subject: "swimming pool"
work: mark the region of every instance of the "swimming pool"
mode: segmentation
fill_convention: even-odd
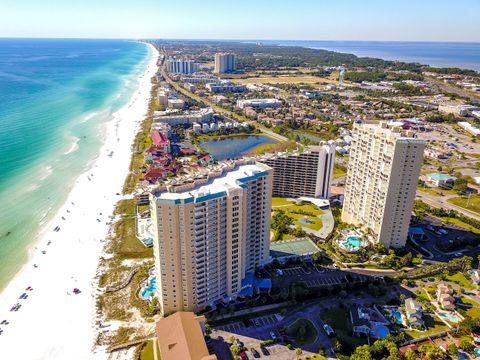
[[[382,339],[386,338],[389,334],[389,329],[385,326],[381,325],[377,325],[373,330],[373,334],[376,338],[381,339]]]
[[[461,319],[456,316],[449,313],[448,313],[443,312],[439,314],[446,319],[451,322],[456,322],[454,323],[461,321],[459,320]]]
[[[348,235],[345,240],[346,241],[341,242],[341,245],[348,250],[353,250],[351,251],[357,250],[363,246],[363,242],[359,236],[355,235]]]
[[[477,354],[475,355],[480,357],[480,347],[479,349],[478,347],[474,349],[474,353]]]
[[[403,325],[403,321],[402,316],[400,312],[401,311],[395,310],[391,310],[390,314],[394,317],[395,321],[396,324]]]
[[[151,298],[154,294],[157,288],[156,283],[156,277],[152,277],[149,282],[149,286],[146,288],[141,292],[140,296],[142,300],[150,300]]]

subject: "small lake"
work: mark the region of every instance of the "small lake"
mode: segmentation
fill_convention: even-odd
[[[201,147],[217,160],[222,160],[232,158],[237,158],[253,150],[260,145],[274,144],[279,142],[267,136],[259,135],[249,135],[243,136],[209,140],[200,142]]]

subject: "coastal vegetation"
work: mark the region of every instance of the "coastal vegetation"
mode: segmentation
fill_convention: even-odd
[[[132,156],[129,169],[129,173],[126,178],[123,188],[123,194],[130,194],[135,190],[142,175],[142,170],[144,163],[144,152],[151,146],[152,142],[150,135],[154,112],[159,106],[155,96],[158,89],[158,82],[156,77],[152,77],[152,83],[151,94],[147,113],[144,119],[140,124],[140,128],[136,135],[132,148]]]

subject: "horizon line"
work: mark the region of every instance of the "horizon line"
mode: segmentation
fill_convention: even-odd
[[[35,40],[118,40],[153,41],[157,40],[174,41],[215,41],[238,42],[258,42],[267,41],[269,42],[274,41],[283,42],[281,41],[290,42],[300,41],[311,42],[365,42],[388,43],[452,43],[475,44],[480,44],[480,41],[450,40],[446,41],[438,40],[362,40],[340,39],[335,40],[319,39],[250,39],[232,38],[228,39],[214,38],[182,38],[140,37],[81,37],[83,36],[62,37],[50,36],[52,37],[20,36],[0,36],[0,40],[12,39]]]

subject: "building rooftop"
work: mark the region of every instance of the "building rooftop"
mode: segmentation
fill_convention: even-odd
[[[205,341],[201,322],[206,321],[204,316],[197,317],[193,312],[178,312],[174,314],[162,319],[156,323],[156,332],[160,349],[160,353],[162,360],[215,360],[218,358],[214,355],[209,355]]]
[[[299,256],[310,255],[319,252],[320,250],[316,244],[311,240],[307,238],[300,238],[296,239],[283,241],[272,242],[270,246],[270,253],[273,258],[276,258],[292,256]]]
[[[162,192],[155,194],[156,200],[160,201],[175,202],[185,200],[182,202],[188,202],[192,201],[197,202],[204,201],[209,198],[213,198],[217,195],[220,196],[232,189],[242,187],[242,182],[247,181],[252,178],[265,175],[271,168],[266,165],[258,163],[253,164],[247,164],[238,166],[232,170],[222,172],[220,176],[214,177],[209,173],[210,178],[205,182],[197,186],[194,181],[184,184],[186,188],[185,191],[173,192]]]
[[[453,182],[457,180],[457,177],[442,173],[433,173],[428,175],[432,180],[442,182]]]

